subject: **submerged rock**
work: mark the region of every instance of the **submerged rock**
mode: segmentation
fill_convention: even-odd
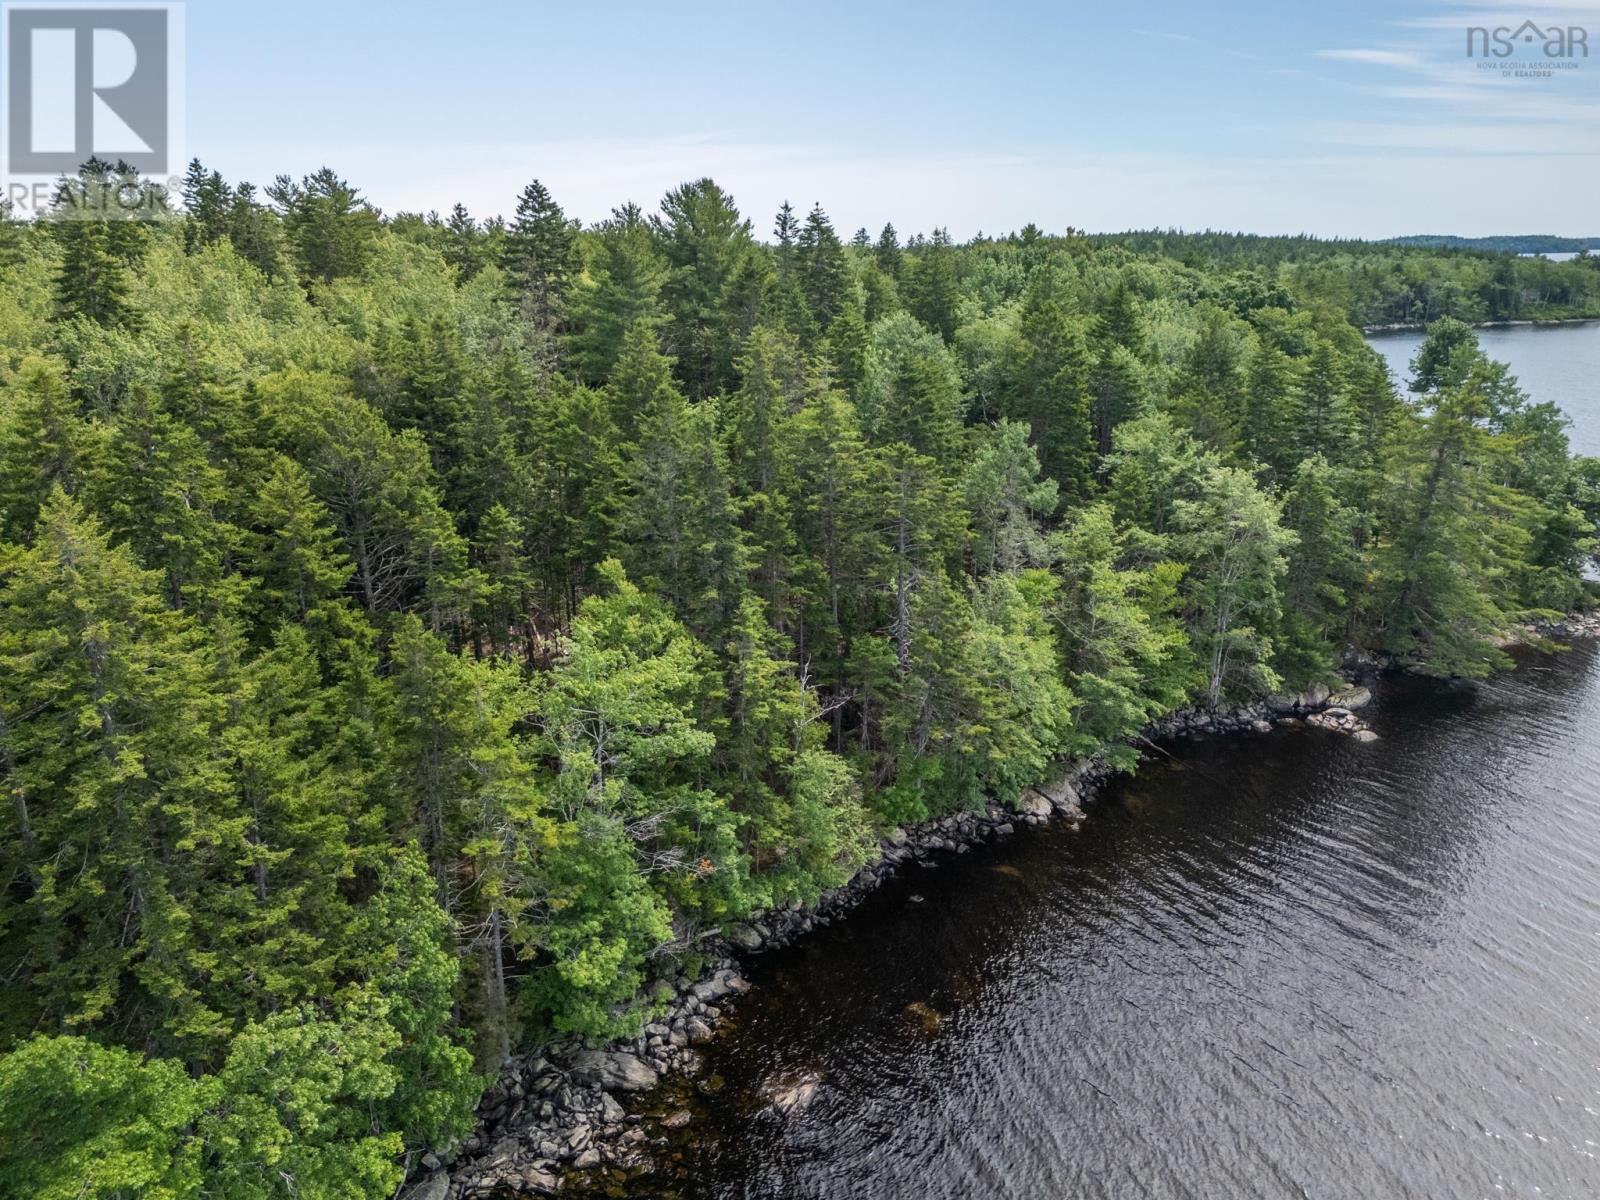
[[[821,1082],[820,1076],[810,1071],[790,1071],[772,1076],[761,1085],[760,1096],[769,1109],[781,1115],[803,1110],[812,1101]]]
[[[915,1001],[905,1006],[903,1012],[921,1027],[924,1033],[931,1035],[937,1032],[942,1025],[943,1015],[927,1003],[920,1001]]]

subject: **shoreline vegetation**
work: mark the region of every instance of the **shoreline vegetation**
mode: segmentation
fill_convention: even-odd
[[[1018,827],[1065,821],[1075,829],[1091,816],[1090,804],[1117,774],[1136,772],[1138,764],[1116,769],[1100,757],[1060,763],[1047,783],[1028,789],[1016,806],[995,804],[887,833],[873,857],[846,883],[810,903],[751,914],[718,945],[709,947],[698,971],[660,980],[667,1006],[637,1036],[594,1047],[579,1040],[550,1045],[508,1063],[481,1101],[478,1127],[451,1159],[433,1157],[406,1193],[406,1200],[457,1200],[505,1194],[555,1195],[567,1174],[587,1172],[612,1188],[651,1168],[651,1153],[662,1148],[683,1114],[677,1106],[661,1112],[653,1096],[673,1078],[694,1079],[703,1072],[704,1061],[694,1047],[713,1039],[729,1005],[751,987],[739,969],[742,959],[787,946],[838,921],[908,864],[923,863],[1012,835]],[[1382,676],[1408,669],[1398,662],[1353,653],[1336,690],[1317,684],[1303,693],[1217,709],[1185,708],[1158,718],[1129,740],[1146,750],[1165,755],[1163,743],[1197,737],[1259,735],[1305,725],[1369,741],[1378,739],[1360,718]],[[1505,645],[1558,648],[1561,641],[1600,638],[1600,613],[1584,612],[1536,622],[1508,636]],[[806,1079],[778,1080],[767,1097],[769,1109],[782,1115],[803,1108],[811,1096]]]
[[[1469,326],[1475,329],[1487,329],[1534,326],[1555,326],[1600,323],[1600,311],[1593,315],[1474,321]],[[1418,322],[1363,326],[1361,331],[1364,335],[1426,332],[1429,324]]]
[[[534,179],[507,220],[378,211],[330,168],[256,190],[193,163],[180,212],[120,220],[106,199],[146,187],[127,168],[90,162],[39,222],[0,222],[0,1193],[50,1200],[391,1198],[410,1176],[433,1192],[486,1111],[563,1133],[506,1149],[524,1174],[595,1161],[622,1090],[659,1075],[644,1054],[681,1066],[728,990],[727,946],[770,941],[774,913],[806,913],[878,863],[1071,806],[1046,796],[1063,761],[1133,766],[1139,733],[1164,718],[1268,724],[1275,696],[1326,691],[1350,648],[1440,677],[1481,678],[1509,664],[1503,640],[1516,627],[1594,605],[1600,462],[1570,453],[1565,418],[1484,354],[1467,321],[1552,315],[1600,304],[1596,265],[1301,238],[1020,231],[999,238],[836,230],[824,209],[781,208],[765,234],[708,178],[584,226]],[[1430,322],[1403,396],[1358,326],[1407,318]],[[1356,709],[1306,717],[1363,736]],[[529,1069],[562,1046],[565,1075]]]
[[[481,1101],[478,1127],[451,1161],[438,1158],[406,1195],[406,1200],[455,1200],[506,1193],[555,1194],[568,1172],[601,1171],[608,1184],[624,1184],[631,1173],[645,1170],[673,1116],[653,1120],[649,1113],[653,1091],[675,1076],[695,1078],[704,1064],[695,1046],[711,1040],[728,1004],[750,986],[738,969],[742,958],[786,947],[817,929],[847,918],[853,908],[907,865],[967,851],[988,841],[1013,835],[1017,826],[1065,821],[1075,828],[1089,817],[1085,807],[1119,770],[1096,757],[1059,764],[1049,781],[1028,789],[1015,806],[995,803],[887,832],[872,857],[845,884],[822,894],[816,901],[750,915],[707,952],[699,972],[658,981],[668,1003],[638,1036],[593,1046],[579,1040],[553,1044],[507,1064]],[[1374,737],[1355,714],[1372,700],[1369,689],[1346,679],[1336,692],[1320,684],[1303,693],[1215,710],[1181,709],[1153,722],[1131,740],[1160,752],[1163,741],[1223,734],[1265,733],[1282,724],[1320,722],[1323,727],[1366,739]],[[769,1107],[783,1114],[804,1106],[810,1095],[804,1079],[774,1089]]]

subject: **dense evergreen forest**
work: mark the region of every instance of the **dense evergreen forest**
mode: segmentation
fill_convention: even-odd
[[[1351,321],[1502,315],[1505,307],[1593,305],[1600,289],[1594,267],[1292,239],[1021,234],[957,245],[942,231],[840,235],[820,205],[756,225],[708,178],[583,228],[535,181],[507,220],[380,214],[332,170],[257,190],[193,166],[181,209],[152,222],[103,219],[103,187],[138,184],[97,163],[63,187],[55,217],[0,229],[0,1193],[22,1197],[389,1197],[413,1156],[469,1130],[475,1098],[507,1054],[568,1033],[602,1038],[635,1027],[654,1004],[651,981],[731,921],[841,884],[892,829],[1038,784],[1062,757],[1102,754],[1131,765],[1130,734],[1173,707],[1255,696],[1326,679],[1352,644],[1445,676],[1481,676],[1505,664],[1498,635],[1528,613],[1581,606],[1600,508],[1600,462],[1569,457],[1562,414],[1529,399],[1458,320],[1437,320],[1403,397]]]

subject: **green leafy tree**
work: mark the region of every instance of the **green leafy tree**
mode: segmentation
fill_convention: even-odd
[[[699,722],[697,710],[707,692],[710,656],[660,601],[639,591],[613,560],[601,566],[612,592],[586,599],[541,699],[547,752],[558,765],[550,796],[569,830],[552,849],[544,963],[531,980],[532,996],[556,1029],[601,1034],[629,1025],[649,954],[672,937],[671,899],[685,912],[717,920],[742,912],[747,885],[746,865],[738,849],[735,818],[724,799],[701,785],[716,739]]]
[[[1192,636],[1205,673],[1204,696],[1211,706],[1219,704],[1226,690],[1262,694],[1276,688],[1280,680],[1270,665],[1281,606],[1281,585],[1294,535],[1280,526],[1281,505],[1259,489],[1247,471],[1214,465],[1201,477],[1195,499],[1177,501],[1174,511],[1174,549],[1188,567],[1183,584]]]
[[[100,1045],[83,1037],[35,1037],[0,1059],[0,1186],[10,1195],[55,1200],[178,1200],[198,1194],[201,1180],[200,1145],[191,1132],[207,1092],[173,1059],[146,1060],[125,1048]]]

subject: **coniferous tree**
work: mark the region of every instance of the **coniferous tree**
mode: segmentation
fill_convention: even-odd
[[[731,197],[708,178],[676,187],[663,198],[660,214],[652,218],[652,225],[669,270],[661,295],[669,316],[664,337],[688,396],[697,399],[726,389],[732,381],[738,340],[751,321],[750,302],[758,306],[766,286],[748,221],[741,218]]]
[[[800,266],[800,288],[812,320],[817,329],[827,331],[847,303],[849,287],[849,272],[841,242],[821,205],[813,206],[796,240],[796,253]]]
[[[885,223],[874,249],[875,262],[879,270],[892,280],[899,277],[902,260],[901,248],[896,231],[892,223]]]
[[[936,229],[931,239],[920,249],[912,266],[906,288],[907,305],[912,314],[948,342],[953,340],[958,320],[957,308],[959,296],[951,239],[944,229]]]
[[[552,330],[563,314],[563,303],[574,275],[581,267],[575,229],[543,183],[535,178],[523,189],[506,233],[500,258],[507,277],[534,326],[541,331]]]
[[[601,385],[614,369],[628,331],[642,324],[655,325],[665,316],[660,299],[666,271],[651,234],[650,227],[637,205],[629,204],[614,210],[611,218],[597,230],[596,251],[589,265],[590,285],[575,291],[572,306],[572,331],[568,342],[571,360],[580,378],[591,384]]]
[[[1069,501],[1088,496],[1091,489],[1094,454],[1090,407],[1088,351],[1080,330],[1072,323],[1058,303],[1036,288],[1024,305],[1021,324],[1022,352],[1005,410],[1008,417],[1028,425],[1045,474],[1060,484],[1064,498]]]
[[[278,207],[289,242],[304,278],[326,284],[340,277],[359,275],[366,267],[373,252],[379,225],[378,215],[355,188],[329,168],[323,167],[296,184],[287,176],[279,176],[267,193]]]

